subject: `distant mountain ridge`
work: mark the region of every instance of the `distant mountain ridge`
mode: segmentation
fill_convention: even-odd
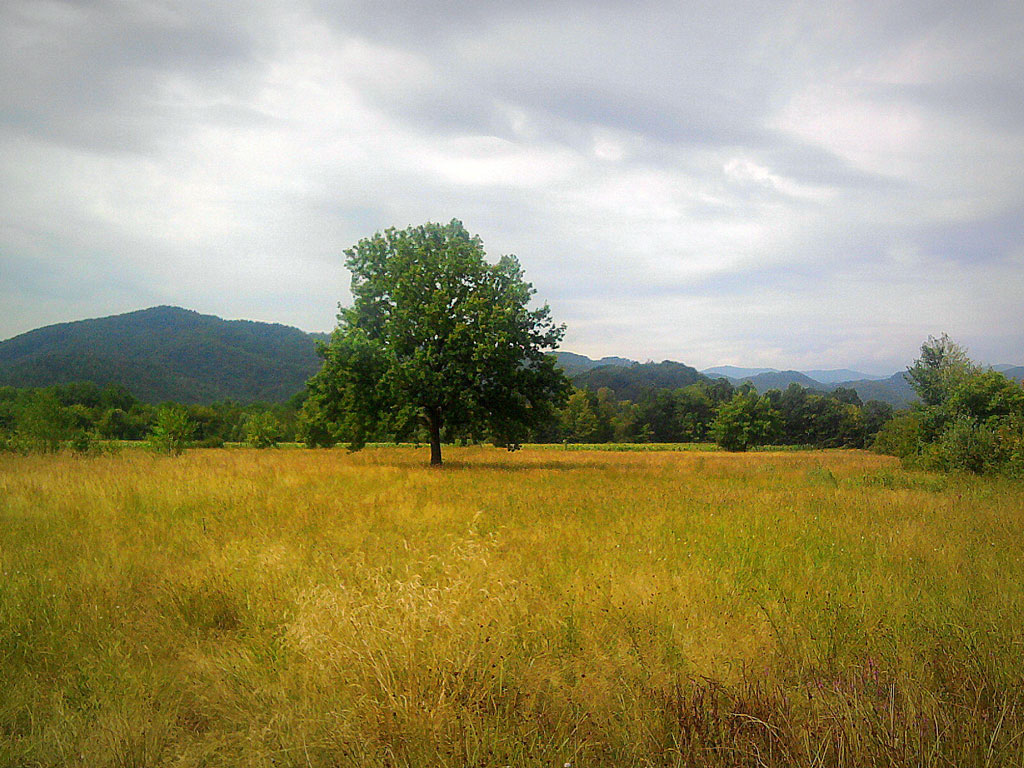
[[[245,403],[257,401],[280,402],[303,390],[306,380],[321,366],[314,345],[329,338],[329,333],[308,333],[286,325],[242,320],[227,320],[178,307],[162,306],[108,317],[56,324],[31,331],[0,342],[0,385],[27,387],[84,381],[125,386],[141,400],[154,403],[169,400],[199,404],[228,399]],[[597,360],[567,351],[554,352],[560,366],[577,387],[595,390],[608,387],[619,399],[637,400],[658,389],[676,389],[713,378],[726,378],[736,385],[747,380],[760,392],[785,388],[792,383],[826,393],[840,386],[855,389],[862,401],[879,400],[904,408],[917,397],[901,371],[887,378],[866,377],[851,370],[779,371],[774,369],[719,366],[701,372],[683,363],[669,361],[641,363],[627,358],[611,356]],[[1024,366],[994,366],[1010,378],[1024,381]],[[864,378],[837,380],[851,373]]]
[[[614,356],[605,357],[595,360],[580,354],[564,351],[555,351],[554,356],[567,375],[571,377],[579,373],[603,366],[628,367],[639,363],[634,360]]]
[[[836,384],[844,382],[862,380],[880,380],[888,377],[882,376],[876,376],[849,369],[818,369],[799,371],[783,371],[773,368],[745,368],[727,365],[704,369],[701,373],[714,377],[723,376],[734,383],[752,379],[757,376],[768,373],[799,374],[815,381],[818,385],[825,384]]]
[[[685,366],[666,376],[669,365],[682,366],[670,361],[640,364],[624,358],[607,358],[597,361],[573,353],[559,352],[555,354],[571,380],[578,387],[594,389],[607,385],[620,399],[636,399],[636,395],[648,391],[657,381],[670,388],[683,387],[702,379],[724,378],[736,385],[749,381],[760,394],[774,388],[782,390],[794,383],[811,390],[829,392],[839,387],[854,389],[862,401],[879,400],[899,408],[907,407],[916,397],[916,393],[906,381],[902,370],[889,377],[874,377],[848,369],[813,370],[809,372],[785,371],[769,368],[747,368],[727,365],[708,368],[701,371]],[[659,378],[650,370],[634,370],[644,366],[662,366],[662,374]],[[620,361],[612,365],[603,364],[604,360]],[[814,373],[822,378],[812,377],[809,373]]]
[[[1006,377],[1019,382],[1024,382],[1024,366],[1000,366],[993,369],[998,370]]]
[[[0,385],[24,387],[90,381],[102,386],[109,384],[123,385],[141,400],[154,403],[170,400],[200,404],[229,399],[245,403],[257,401],[281,402],[296,394],[320,365],[313,336],[291,326],[243,320],[227,320],[176,307],[162,306],[108,317],[57,324],[30,331],[0,343]]]
[[[709,368],[702,370],[701,373],[713,378],[723,377],[729,380],[740,380],[766,373],[778,372],[778,369],[772,368],[748,368],[729,365],[722,365]]]
[[[832,389],[823,382],[814,379],[798,371],[770,371],[747,378],[741,381],[748,381],[754,385],[758,392],[762,392],[772,389],[782,390],[794,383],[809,389]]]

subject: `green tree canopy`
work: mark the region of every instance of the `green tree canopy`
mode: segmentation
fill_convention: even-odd
[[[908,378],[921,399],[910,413],[899,416],[879,432],[876,449],[898,456],[910,465],[932,469],[1024,476],[1024,391],[1020,384],[993,370],[984,370],[970,360],[965,351],[943,334],[938,340],[931,336],[921,348],[921,356],[908,370]]]
[[[711,431],[713,438],[722,448],[732,451],[746,451],[748,447],[769,443],[777,434],[780,427],[780,415],[772,406],[769,398],[740,388],[731,400],[721,405]]]
[[[951,340],[944,332],[939,338],[929,336],[928,340],[921,346],[921,356],[908,368],[906,376],[925,406],[936,406],[945,404],[956,388],[978,371],[978,367],[972,362],[963,348]]]
[[[372,434],[387,433],[401,438],[420,422],[429,430],[432,464],[440,464],[442,429],[478,434],[486,429],[498,444],[514,446],[524,438],[530,428],[550,420],[568,395],[569,385],[548,351],[556,348],[565,330],[552,322],[548,306],[532,309],[528,305],[534,293],[515,257],[505,255],[495,264],[488,263],[479,237],[470,235],[458,220],[445,224],[431,223],[403,230],[389,229],[361,241],[346,252],[346,264],[352,275],[353,306],[340,309],[338,326],[327,345],[322,347],[323,367],[308,383],[309,395],[304,405],[305,433],[312,443],[324,444],[343,439],[358,450]]]
[[[582,390],[575,390],[569,397],[565,407],[560,414],[564,438],[568,442],[577,443],[585,443],[598,442],[600,437],[601,423],[599,416],[590,400],[596,400],[596,396]]]
[[[180,455],[193,439],[197,426],[190,416],[186,407],[172,403],[161,406],[149,436],[148,441],[154,450],[172,455]]]
[[[257,448],[268,448],[275,447],[280,439],[283,430],[277,418],[270,411],[262,411],[248,415],[244,423],[245,441],[247,445]]]

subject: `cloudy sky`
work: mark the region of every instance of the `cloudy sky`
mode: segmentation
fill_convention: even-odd
[[[679,360],[696,366],[853,367],[883,374],[908,364],[925,338],[946,331],[985,363],[1024,363],[1024,5],[1010,2],[616,2],[612,0],[347,1],[3,0],[0,20],[0,338],[58,322],[170,303],[225,317],[283,322],[313,331],[332,328],[337,304],[349,298],[342,250],[381,228],[460,218],[493,255],[517,253],[541,300],[568,326],[564,348],[586,354]]]

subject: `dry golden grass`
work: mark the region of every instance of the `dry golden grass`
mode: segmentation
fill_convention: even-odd
[[[97,458],[0,455],[0,765],[398,765],[419,766],[800,765],[1024,765],[1024,567],[1021,560],[1024,488],[1004,481],[904,473],[889,459],[861,452],[722,453],[451,449],[445,469],[428,468],[423,450],[383,447],[352,455],[342,451],[197,450],[175,459],[133,450]]]

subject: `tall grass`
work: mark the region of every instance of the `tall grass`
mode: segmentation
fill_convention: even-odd
[[[1021,558],[1024,488],[1004,481],[905,473],[886,457],[844,451],[756,454],[453,449],[443,471],[426,467],[422,449],[382,448],[362,452],[202,450],[174,459],[131,450],[116,456],[0,456],[0,765],[496,766],[843,765],[995,766],[1024,764],[1024,566]]]

